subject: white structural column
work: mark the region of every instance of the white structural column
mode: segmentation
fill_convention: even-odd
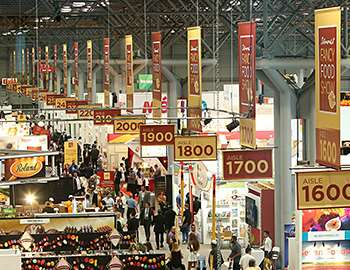
[[[72,70],[71,66],[68,66],[67,79],[67,96],[71,96],[72,94],[72,84],[71,86],[72,78]]]
[[[86,77],[86,73],[82,71],[79,68],[79,93],[78,98],[80,99],[84,99],[85,87]]]

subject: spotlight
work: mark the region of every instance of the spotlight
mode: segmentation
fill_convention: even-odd
[[[32,205],[35,201],[36,199],[35,195],[30,193],[31,194],[27,194],[25,199],[27,203],[28,204]]]
[[[205,118],[203,122],[205,127],[207,125],[212,121],[212,118]]]
[[[230,132],[237,128],[238,127],[240,123],[238,119],[235,118],[230,124],[226,125],[227,130]]]

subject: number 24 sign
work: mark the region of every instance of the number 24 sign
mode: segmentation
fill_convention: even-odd
[[[272,149],[263,149],[261,150],[250,150],[228,151],[223,152],[223,178],[226,180],[255,179],[263,179],[272,178],[273,174]]]

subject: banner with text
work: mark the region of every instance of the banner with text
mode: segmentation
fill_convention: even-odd
[[[57,45],[55,43],[53,51],[53,64],[54,70],[52,76],[53,76],[52,78],[53,88],[53,92],[57,92],[57,72],[56,74],[57,67],[58,53],[57,49]]]
[[[35,60],[36,60],[35,56],[36,52],[35,54],[35,49],[36,48],[32,47],[32,85],[35,86],[36,86],[37,81],[36,74],[36,69]]]
[[[130,108],[126,111],[133,113],[133,104],[134,86],[133,65],[133,40],[131,35],[127,35],[125,38],[125,48],[126,68],[126,86],[127,104],[127,108]]]
[[[26,84],[30,84],[30,55],[29,48],[26,48]]]
[[[44,88],[47,89],[48,89],[49,81],[49,75],[48,71],[49,61],[49,47],[47,46],[45,46],[45,59],[46,71],[43,75],[44,77]]]
[[[256,22],[242,22],[238,24],[238,44],[239,84],[239,111],[241,115],[240,122],[240,142],[241,146],[256,149],[256,124],[255,120],[256,78]]]
[[[153,32],[152,35],[152,66],[153,88],[153,118],[161,119],[161,106],[162,84],[161,61],[162,54],[161,39],[161,32]]]
[[[76,165],[78,162],[78,145],[77,141],[68,141],[64,142],[64,162],[65,166],[66,164],[71,165],[74,161]]]
[[[92,59],[93,61],[92,46],[92,42],[93,41],[89,40],[87,42],[87,100],[93,101],[92,100],[92,87],[93,81],[92,83],[93,66]]]
[[[187,128],[190,130],[200,132],[202,131],[201,121],[202,109],[202,78],[201,55],[201,28],[197,26],[198,27],[191,27],[187,29],[187,42],[188,70],[188,115]]]
[[[341,11],[339,7],[334,8],[315,10],[315,81],[316,135],[316,162],[322,165],[338,169],[340,168],[340,101],[341,51]]]
[[[104,56],[104,78],[103,82],[104,96],[104,106],[110,107],[110,69],[109,65],[110,59],[110,39],[108,38],[104,38],[104,50],[103,48]]]
[[[63,51],[62,55],[63,59],[63,92],[64,96],[67,96],[68,78],[68,65],[67,60],[68,62],[67,55],[67,44],[63,44]]]
[[[217,136],[177,136],[174,143],[175,153],[174,161],[198,161],[213,160],[217,160]]]
[[[74,91],[75,97],[79,98],[79,60],[79,46],[78,42],[74,42],[73,45],[73,54],[74,58],[73,71],[72,84],[74,88]]]

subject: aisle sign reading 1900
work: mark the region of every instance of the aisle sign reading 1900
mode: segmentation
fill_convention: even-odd
[[[319,171],[315,172],[303,172],[297,173],[297,203],[298,209],[308,209],[331,208],[349,207],[350,203],[350,171]]]
[[[217,160],[217,136],[180,136],[175,138],[175,161],[192,161],[201,160],[199,161],[206,160]]]
[[[175,126],[173,125],[141,125],[140,128],[140,144],[143,145],[173,145],[174,143]]]
[[[225,180],[255,179],[261,179],[272,178],[273,174],[272,151],[271,149],[265,149],[261,150],[250,150],[228,151],[223,152],[223,176]]]
[[[339,7],[317,10],[315,10],[315,17],[315,93],[316,143],[316,161],[321,165],[332,167],[338,169],[340,168],[340,86],[341,70],[340,66],[341,58],[341,11]]]
[[[117,117],[118,118],[114,120],[114,133],[139,133],[140,131],[140,126],[143,124],[145,124],[145,118],[142,116],[121,116]]]

